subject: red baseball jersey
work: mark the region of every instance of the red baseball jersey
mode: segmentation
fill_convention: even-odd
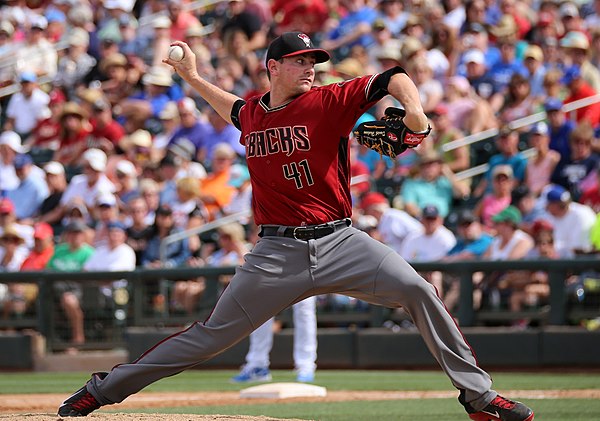
[[[274,108],[268,108],[268,94],[251,99],[240,108],[236,119],[241,131],[241,143],[245,146],[247,163],[251,177],[253,199],[252,201],[254,217],[257,224],[271,224],[297,226],[318,224],[351,216],[352,208],[349,186],[350,170],[348,147],[349,135],[359,117],[387,93],[373,85],[380,75],[372,75],[320,87],[315,87],[284,105]]]

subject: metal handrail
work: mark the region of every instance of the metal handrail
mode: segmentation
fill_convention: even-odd
[[[493,128],[453,141],[447,143],[441,146],[442,151],[446,152],[496,136],[500,130]],[[530,125],[546,118],[546,112],[542,111],[513,121],[508,124],[511,129],[516,129]],[[572,112],[578,109],[595,103],[600,102],[600,94],[588,97],[563,105],[562,110],[566,113]],[[455,175],[458,180],[464,180],[485,173],[489,168],[489,164],[485,163],[456,173]],[[534,149],[529,149],[519,153],[527,159],[536,155]]]
[[[160,261],[163,262],[167,260],[166,252],[168,245],[192,236],[197,235],[219,228],[219,227],[232,222],[238,222],[250,216],[252,212],[250,210],[246,210],[234,214],[228,215],[206,224],[183,231],[172,234],[164,238],[160,243],[159,252]]]

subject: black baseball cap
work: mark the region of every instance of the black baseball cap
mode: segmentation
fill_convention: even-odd
[[[270,59],[279,60],[282,58],[308,53],[314,53],[316,57],[316,63],[322,63],[328,61],[330,57],[329,53],[322,49],[315,48],[310,38],[305,34],[301,32],[286,32],[272,41],[268,48],[265,63],[268,63]]]

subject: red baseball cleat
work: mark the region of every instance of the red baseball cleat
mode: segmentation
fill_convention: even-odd
[[[80,417],[87,416],[88,414],[101,407],[96,398],[87,391],[86,384],[63,402],[58,410],[58,415],[62,417]],[[109,373],[101,372],[103,373],[93,373],[103,378]]]
[[[469,404],[464,402],[463,397],[462,391],[459,400],[464,406],[471,419],[475,421],[534,421],[534,414],[532,410],[522,403],[510,400],[498,395],[484,408],[478,411],[472,408]]]

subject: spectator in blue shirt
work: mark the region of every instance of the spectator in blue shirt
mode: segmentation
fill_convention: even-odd
[[[443,162],[441,155],[437,152],[432,150],[424,152],[419,159],[419,174],[414,178],[410,178],[404,181],[400,192],[406,212],[419,219],[423,208],[429,205],[433,205],[438,209],[440,217],[446,217],[449,213],[452,200],[454,196],[460,197],[468,194],[468,187],[456,181],[453,174]]]
[[[48,186],[45,181],[45,173],[39,168],[34,166],[31,156],[27,154],[20,154],[15,157],[14,166],[16,174],[20,181],[19,185],[13,190],[7,191],[6,196],[15,204],[15,212],[17,220],[23,220],[35,216],[44,200],[49,194]]]
[[[528,71],[522,62],[516,58],[515,49],[516,51],[516,43],[514,39],[508,37],[499,39],[497,43],[500,50],[500,60],[493,64],[489,71],[489,77],[500,87],[501,91],[506,89],[512,76],[516,73],[518,73],[525,77],[528,77]]]
[[[571,132],[575,129],[575,123],[572,121],[567,119],[565,113],[562,109],[563,104],[561,100],[557,98],[551,97],[544,102],[544,108],[547,114],[548,125],[550,130],[549,134],[550,138],[549,148],[560,153],[561,157],[561,160],[569,158],[571,153],[569,140]]]
[[[209,124],[200,119],[200,113],[196,106],[195,102],[192,98],[186,97],[177,103],[180,120],[180,126],[175,131],[168,144],[167,148],[174,144],[178,144],[181,140],[186,139],[192,143],[196,149],[192,157],[200,162],[206,162],[210,132]]]
[[[214,147],[218,144],[225,143],[231,146],[239,157],[245,157],[245,147],[240,142],[240,131],[232,125],[228,123],[211,107],[208,110],[207,140],[207,162],[211,162]]]
[[[494,167],[501,165],[508,165],[512,167],[514,177],[518,183],[524,182],[527,163],[527,159],[519,153],[518,145],[519,139],[518,134],[519,133],[507,126],[504,126],[500,129],[496,145],[499,152],[489,159],[489,167],[484,177],[473,191],[473,196],[478,197],[485,193],[492,192],[492,176]]]
[[[487,233],[483,231],[482,226],[473,212],[469,208],[458,213],[457,222],[457,244],[449,251],[445,261],[457,261],[481,258],[491,244],[493,237]]]
[[[337,26],[326,35],[326,39],[321,43],[321,47],[327,50],[334,52],[338,58],[343,58],[347,57],[351,47],[355,45],[360,45],[366,48],[370,46],[374,41],[371,35],[372,24],[378,16],[377,10],[365,5],[365,0],[345,0],[342,2],[348,11],[347,15],[341,18]]]
[[[484,231],[480,222],[470,209],[465,209],[458,213],[457,226],[456,244],[442,260],[446,262],[451,262],[480,259],[489,248],[494,238]],[[454,273],[443,273],[443,287],[440,293],[447,308],[451,311],[455,309],[460,297],[460,278]],[[473,280],[474,284],[478,282],[479,273],[473,273]]]

